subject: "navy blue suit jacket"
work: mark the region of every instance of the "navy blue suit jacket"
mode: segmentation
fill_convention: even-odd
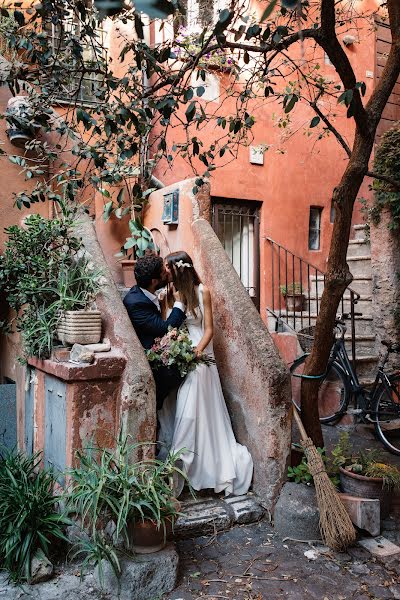
[[[155,338],[161,337],[167,333],[169,327],[180,327],[186,317],[185,313],[177,307],[173,308],[171,313],[167,319],[163,320],[161,315],[155,304],[146,296],[138,286],[133,286],[124,298],[124,303],[133,326],[143,347],[148,349],[153,345]]]

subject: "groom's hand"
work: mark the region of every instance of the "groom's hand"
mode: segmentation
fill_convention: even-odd
[[[182,302],[182,297],[179,291],[174,288],[173,289],[173,294],[174,300],[178,302]]]

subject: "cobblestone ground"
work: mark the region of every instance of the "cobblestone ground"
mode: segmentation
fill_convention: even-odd
[[[225,599],[230,600],[276,600],[280,599],[301,600],[343,600],[400,599],[399,558],[392,557],[384,562],[373,558],[370,553],[356,546],[345,553],[335,553],[317,543],[309,544],[279,539],[270,525],[265,520],[255,524],[235,527],[229,531],[178,542],[178,549],[180,557],[180,576],[177,588],[170,594],[163,596],[163,600]],[[399,524],[389,519],[382,534],[395,543],[400,543]]]

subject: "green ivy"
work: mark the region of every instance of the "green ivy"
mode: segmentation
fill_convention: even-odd
[[[397,124],[383,135],[380,143],[376,151],[374,163],[374,171],[378,174],[388,177],[400,185],[400,121]],[[397,230],[400,226],[400,191],[394,191],[392,185],[383,181],[375,180],[373,186],[375,192],[373,205],[369,211],[372,222],[376,225],[380,222],[382,210],[387,207],[390,210],[391,218],[389,225],[390,229]]]

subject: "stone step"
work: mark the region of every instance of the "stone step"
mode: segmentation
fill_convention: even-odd
[[[356,356],[364,356],[373,355],[375,351],[375,335],[356,335]],[[346,348],[349,354],[351,353],[351,335],[346,333],[345,338],[345,342]]]
[[[357,224],[353,226],[354,235],[354,239],[361,239],[365,238],[365,236],[366,224]]]
[[[361,296],[357,303],[355,307],[355,311],[363,314],[364,315],[372,315],[373,313],[372,296]],[[351,304],[349,298],[350,294],[346,294],[343,304],[343,308],[341,303],[339,307],[340,312],[346,312],[350,313],[351,309]],[[318,297],[318,303],[314,296],[310,298],[309,308],[312,313],[316,312],[317,308],[317,302],[319,308],[321,301],[321,296]],[[305,306],[307,306],[308,298],[306,298]]]
[[[244,524],[258,521],[264,516],[264,510],[254,495],[248,494],[247,495],[230,497],[221,499],[217,496],[198,496],[195,500],[190,496],[183,499],[180,497],[182,515],[179,517],[174,526],[174,538],[189,538],[204,535],[211,534],[216,531],[227,530],[235,524]]]
[[[364,237],[360,239],[350,240],[347,253],[347,258],[351,257],[360,256],[370,255],[370,246],[369,241],[366,241]]]
[[[370,274],[366,276],[354,277],[354,278],[350,285],[350,288],[362,296],[372,296],[372,278]],[[318,292],[318,296],[321,297],[324,289],[324,279],[322,275],[317,277],[310,277],[310,294]],[[345,294],[349,295],[350,291],[346,291]]]
[[[361,277],[371,277],[371,259],[370,255],[364,255],[362,256],[347,257],[347,261],[350,271],[354,278]]]

